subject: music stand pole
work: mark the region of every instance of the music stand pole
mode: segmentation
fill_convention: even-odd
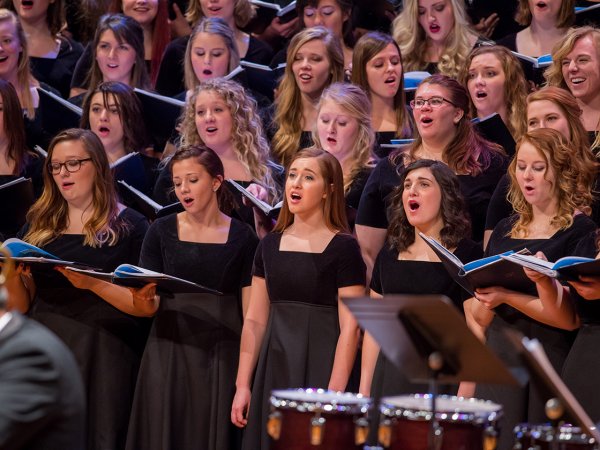
[[[428,446],[429,450],[440,450],[443,440],[443,428],[438,424],[436,413],[436,401],[438,393],[438,378],[440,371],[444,365],[442,354],[436,351],[430,354],[428,358],[428,364],[431,371],[431,374],[429,382],[429,389],[431,396],[431,411],[432,417],[430,423],[428,438]]]

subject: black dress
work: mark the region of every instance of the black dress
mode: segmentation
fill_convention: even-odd
[[[124,449],[130,411],[137,374],[148,331],[148,320],[136,318],[121,312],[88,290],[76,289],[63,275],[53,272],[34,273],[37,294],[30,312],[31,317],[43,324],[61,338],[72,351],[81,370],[86,391],[87,407],[87,450]],[[130,225],[130,231],[113,246],[104,245],[98,248],[83,246],[83,235],[64,234],[42,248],[63,259],[85,263],[108,272],[113,271],[119,264],[126,263],[136,264],[147,225],[145,218],[131,209],[125,209],[119,217]]]
[[[371,290],[381,295],[400,294],[440,294],[448,296],[459,311],[463,314],[463,302],[468,298],[468,294],[451,278],[441,262],[398,260],[398,252],[386,243],[379,253],[375,262],[370,286]],[[377,400],[384,396],[393,396],[405,394],[424,393],[429,391],[429,386],[410,382],[406,375],[392,363],[380,351],[373,376],[371,388],[371,397]],[[453,253],[465,264],[482,257],[482,247],[469,239],[462,239]],[[379,419],[378,414],[372,418],[373,425],[370,439],[373,445],[376,444],[375,438]]]
[[[63,98],[68,98],[69,94],[72,76],[76,65],[83,52],[83,47],[80,43],[61,36],[59,51],[56,58],[30,57],[30,64],[32,73],[37,80],[45,83],[58,90]]]
[[[244,435],[243,450],[264,450],[270,448],[266,429],[271,389],[281,389],[305,387],[327,388],[332,370],[339,333],[338,300],[338,288],[365,284],[365,268],[357,242],[351,235],[336,234],[322,253],[310,253],[279,250],[282,234],[273,232],[262,240],[257,250],[254,265],[254,276],[265,278],[270,302],[269,321],[258,360],[252,391],[248,422]]]
[[[506,304],[502,304],[494,309],[495,315],[486,332],[487,344],[509,368],[515,369],[515,373],[526,374],[521,361],[504,335],[503,329],[516,329],[526,336],[539,339],[554,367],[560,374],[564,362],[575,337],[573,333],[539,323]],[[502,220],[493,231],[485,255],[493,255],[510,250],[519,250],[526,247],[533,255],[538,251],[543,251],[549,261],[555,261],[559,258],[573,254],[578,242],[596,228],[592,220],[583,214],[578,214],[570,228],[556,232],[550,239],[514,239],[508,236],[516,216]],[[503,405],[504,421],[502,430],[511,430],[520,422],[541,423],[547,421],[544,411],[544,403],[549,397],[547,392],[533,381],[522,389],[490,385],[477,385],[476,396],[494,401]],[[501,436],[499,450],[512,448],[512,436],[505,431]],[[537,297],[535,286],[532,282],[531,289],[527,294]]]
[[[223,244],[196,243],[181,241],[178,236],[177,213],[153,222],[147,234],[140,258],[140,266],[189,280],[222,292],[225,296],[190,294],[178,294],[171,298],[162,298],[154,321],[143,357],[136,388],[127,442],[127,449],[165,450],[196,449],[216,450],[240,448],[241,431],[231,423],[230,414],[234,394],[242,323],[240,289],[251,284],[252,261],[258,240],[250,228],[241,222],[232,219],[227,242]]]
[[[584,300],[572,286],[570,292],[575,304],[581,323],[575,340],[563,365],[562,378],[595,424],[600,420],[600,398],[597,394],[597,385],[600,374],[600,359],[596,357],[600,343],[600,300]],[[596,246],[597,232],[593,232],[580,242],[575,250],[574,255],[592,258],[596,258],[598,251]]]
[[[396,166],[389,158],[380,160],[368,179],[361,198],[357,215],[356,224],[376,228],[388,228],[387,212],[393,191],[398,185],[401,173],[404,169],[403,165]],[[491,196],[499,181],[506,172],[508,162],[507,157],[494,153],[489,167],[476,176],[464,175],[458,175],[461,191],[467,204],[472,225],[472,235],[474,241],[481,241],[483,236],[486,214]]]

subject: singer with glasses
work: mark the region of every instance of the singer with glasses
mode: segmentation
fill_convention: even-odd
[[[103,300],[104,290],[83,288],[70,270],[62,268],[58,272],[54,270],[26,272],[15,283],[14,307],[23,312],[29,311],[29,315],[58,335],[72,351],[82,374],[87,402],[87,449],[124,449],[136,378],[148,330],[146,319],[135,318],[119,311]],[[37,246],[62,259],[87,264],[104,272],[111,272],[122,263],[137,264],[142,243],[148,224],[143,216],[119,203],[106,153],[99,139],[91,130],[71,129],[62,132],[54,138],[48,150],[47,169],[44,174],[44,192],[28,213],[26,225],[20,233],[24,241]]]
[[[380,161],[369,177],[361,198],[356,223],[356,232],[367,267],[372,269],[376,256],[383,246],[387,234],[388,222],[387,212],[390,193],[398,184],[401,175],[408,164],[421,159],[433,159],[447,164],[458,177],[462,193],[465,198],[472,223],[473,240],[478,241],[482,240],[488,202],[498,182],[505,172],[508,162],[502,147],[487,141],[477,134],[468,116],[470,102],[466,89],[453,78],[437,74],[426,79],[420,84],[411,103],[417,132],[415,141],[410,145],[402,147]]]

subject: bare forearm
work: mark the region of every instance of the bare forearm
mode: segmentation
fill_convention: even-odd
[[[251,319],[246,319],[242,331],[239,362],[236,383],[237,389],[245,388],[250,389],[253,373],[257,363],[258,357],[264,337],[266,326]]]
[[[152,302],[135,302],[133,293],[127,288],[100,280],[96,280],[90,283],[89,290],[91,291],[116,308],[127,314],[140,317],[149,317],[154,316],[158,308],[158,301]]]
[[[362,350],[361,369],[361,373],[359,391],[362,394],[366,396],[370,396],[373,376],[380,349],[379,346],[369,333],[365,333]]]
[[[345,391],[350,374],[354,364],[360,333],[359,328],[350,326],[345,329],[342,329],[337,343],[334,362],[328,388],[337,391]]]

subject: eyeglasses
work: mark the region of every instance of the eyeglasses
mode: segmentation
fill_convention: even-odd
[[[62,167],[64,166],[68,173],[73,173],[79,171],[82,163],[87,161],[91,161],[91,158],[87,158],[83,159],[74,159],[68,160],[63,163],[53,162],[47,164],[47,168],[49,172],[53,175],[57,175],[61,173]]]
[[[433,96],[428,99],[418,98],[410,102],[411,108],[416,109],[421,109],[427,104],[432,108],[438,108],[442,106],[444,102],[446,102],[454,106],[456,106],[454,103],[440,96]]]

